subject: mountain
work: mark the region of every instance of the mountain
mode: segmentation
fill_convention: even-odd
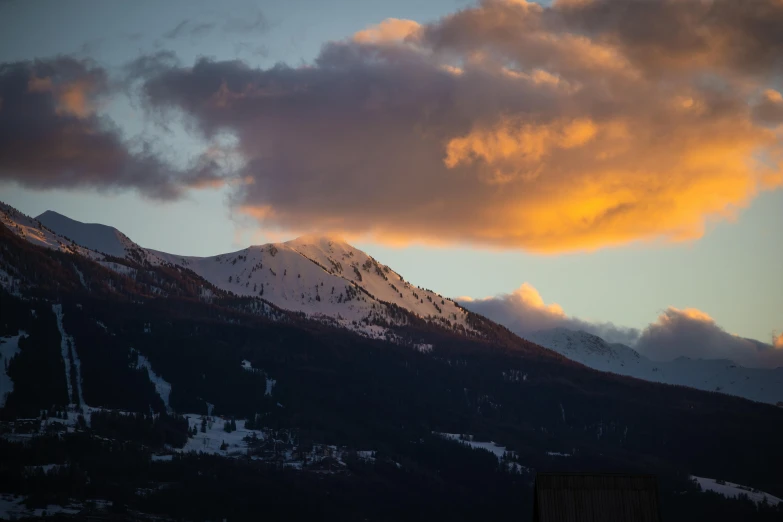
[[[53,231],[62,236],[70,239],[76,243],[89,249],[101,252],[116,257],[126,257],[130,250],[139,248],[129,238],[115,228],[100,224],[89,224],[80,222],[53,211],[49,210],[34,218],[48,229]]]
[[[582,470],[655,473],[659,478],[662,505],[667,520],[779,520],[782,508],[702,492],[692,475],[705,484],[742,484],[731,491],[768,492],[768,498],[783,498],[779,444],[783,426],[783,409],[739,398],[595,371],[531,342],[470,311],[448,323],[429,311],[430,301],[414,286],[392,303],[396,273],[335,239],[305,238],[213,258],[187,259],[131,247],[137,254],[117,257],[84,247],[6,206],[0,214],[0,363],[5,400],[0,415],[0,517],[57,512],[78,519],[256,520],[262,516],[292,520],[509,520],[531,511],[535,470],[574,472]],[[371,316],[374,323],[351,329],[329,314],[367,313],[383,305],[385,316]],[[277,302],[293,302],[288,310],[248,290],[261,283]],[[340,303],[338,283],[356,294]],[[245,296],[235,292],[237,274],[244,281]],[[369,327],[385,329],[384,337],[367,334]],[[325,301],[337,311],[318,308]]]
[[[459,333],[476,333],[468,323],[468,313],[449,298],[407,282],[402,276],[365,253],[338,239],[308,236],[286,242],[253,246],[236,252],[208,257],[183,256],[142,248],[117,229],[104,225],[83,223],[49,210],[32,220],[16,212],[12,217],[6,210],[5,222],[14,230],[18,223],[24,223],[25,230],[42,229],[52,237],[40,243],[44,246],[73,242],[89,250],[150,265],[170,264],[185,267],[219,288],[240,296],[256,296],[282,309],[303,313],[309,317],[325,319],[373,338],[387,335],[386,325],[403,325],[409,320],[397,310],[403,309],[428,322],[433,322]],[[38,237],[28,233],[25,239]]]
[[[649,381],[686,386],[702,390],[719,392],[773,404],[783,401],[783,368],[767,369],[747,368],[740,366],[729,360],[710,360],[681,357],[671,361],[652,361],[624,344],[609,343],[597,336],[581,331],[575,331],[560,327],[531,333],[524,337],[532,342],[552,350],[572,360],[597,370],[629,376]]]
[[[404,310],[425,321],[435,323],[459,334],[476,335],[475,327],[469,324],[468,312],[451,299],[407,282],[402,275],[338,238],[306,236],[286,242],[252,246],[235,252],[207,257],[182,256],[143,248],[114,227],[82,223],[52,211],[47,211],[33,220],[18,213],[5,221],[27,231],[25,238],[46,246],[63,243],[85,247],[78,252],[97,252],[153,266],[167,264],[188,268],[219,289],[244,297],[258,297],[280,309],[303,313],[307,317],[326,321],[371,337],[382,338],[393,336],[388,327],[405,325],[411,318],[399,310]],[[594,335],[557,328],[525,336],[530,341],[594,369],[661,383],[682,385],[709,391],[715,391],[773,404],[783,400],[783,368],[771,370],[745,368],[724,360],[695,360],[682,358],[669,362],[653,362],[626,345],[609,343]],[[103,261],[107,266],[122,270],[127,268]],[[428,343],[417,343],[428,350]]]
[[[286,242],[254,246],[232,253],[209,257],[182,257],[161,252],[149,251],[162,260],[189,268],[219,288],[244,296],[258,296],[283,309],[300,312],[310,317],[330,318],[342,326],[358,330],[370,336],[382,335],[386,324],[404,324],[407,319],[394,311],[399,307],[425,320],[440,323],[443,327],[462,333],[470,330],[467,320],[468,313],[453,301],[431,291],[408,283],[402,276],[365,253],[338,239],[307,236]]]
[[[29,217],[7,204],[0,202],[0,222],[12,232],[18,236],[35,245],[68,253],[75,253],[88,256],[91,255],[88,250],[48,228],[42,225],[40,221]]]

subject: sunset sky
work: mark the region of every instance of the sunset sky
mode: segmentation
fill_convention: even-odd
[[[212,255],[307,233],[338,234],[418,284],[463,301],[520,327],[583,326],[614,340],[643,344],[654,337],[684,355],[735,356],[749,347],[742,336],[771,345],[783,328],[783,17],[783,0],[650,1],[570,0],[556,2],[427,0],[237,1],[48,2],[4,0],[0,10],[0,199],[33,216],[50,209],[79,220],[114,225],[143,246],[185,255]],[[688,352],[693,335],[705,341],[702,351]]]

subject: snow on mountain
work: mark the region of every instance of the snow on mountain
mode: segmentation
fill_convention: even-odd
[[[246,296],[258,296],[284,309],[301,312],[312,317],[329,317],[348,327],[359,327],[367,335],[380,337],[386,334],[382,324],[402,324],[405,320],[390,304],[403,308],[423,318],[438,321],[444,326],[460,331],[467,329],[466,318],[468,313],[449,299],[406,282],[403,277],[365,253],[338,239],[307,236],[286,242],[254,246],[232,253],[209,257],[184,257],[148,250],[161,260],[189,268],[219,288]]]
[[[146,261],[159,262],[154,255],[142,248],[123,233],[113,227],[101,224],[80,222],[53,211],[47,210],[35,219],[47,228],[85,248],[119,258],[125,258],[142,263]]]
[[[129,246],[135,245],[130,239],[113,227],[100,224],[90,224],[77,221],[53,211],[49,210],[34,218],[48,228],[56,231],[60,235],[68,238],[80,245],[115,257],[125,257]]]
[[[767,369],[744,368],[728,360],[713,360],[682,358],[664,362],[650,360],[626,345],[609,343],[597,336],[581,331],[575,331],[564,328],[557,328],[533,333],[523,336],[528,340],[559,353],[564,356],[594,369],[661,383],[681,385],[708,391],[715,391],[773,404],[783,400],[783,368]]]
[[[96,256],[92,254],[86,249],[45,226],[37,220],[29,217],[7,204],[0,202],[0,222],[8,228],[11,232],[35,245],[68,253],[75,253],[94,258],[103,256]]]
[[[63,359],[65,371],[66,383],[69,399],[69,404],[76,405],[84,405],[81,370],[81,364],[73,338],[65,331],[63,323],[64,312],[61,304],[52,304],[52,310],[55,315],[60,336],[61,342],[61,354]],[[72,377],[75,377],[76,382],[72,382]]]
[[[163,402],[167,412],[171,413],[174,411],[170,404],[170,397],[172,385],[154,371],[150,362],[144,355],[138,353],[137,357],[138,357],[136,368],[139,369],[143,368],[147,370],[148,374],[148,377],[155,387],[156,391]]]
[[[105,225],[82,223],[52,211],[46,211],[34,220],[4,204],[0,213],[4,223],[21,237],[35,244],[88,256],[112,270],[133,275],[134,269],[111,261],[100,254],[131,260],[143,265],[168,263],[182,266],[191,270],[219,288],[241,296],[259,297],[283,309],[303,313],[309,317],[327,319],[371,337],[387,337],[387,325],[403,325],[408,319],[394,307],[400,307],[418,316],[459,332],[470,330],[467,324],[467,312],[451,300],[429,290],[412,285],[400,275],[363,252],[340,240],[326,237],[304,236],[288,242],[252,246],[236,252],[208,257],[187,257],[142,248],[117,229]]]
[[[0,337],[0,408],[4,407],[8,395],[13,391],[14,385],[13,381],[7,373],[7,364],[21,351],[18,345],[20,338],[26,336],[26,332],[20,331],[17,336],[5,337]]]
[[[774,496],[770,494],[751,487],[741,485],[726,481],[694,476],[690,479],[697,483],[703,491],[712,491],[729,498],[736,498],[741,495],[745,495],[753,502],[757,504],[766,503],[772,505],[783,503],[783,499]]]

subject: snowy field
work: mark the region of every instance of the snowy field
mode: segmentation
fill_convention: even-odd
[[[30,509],[26,507],[24,503],[26,498],[22,496],[3,494],[0,497],[0,519],[5,520],[13,520],[31,517],[39,517],[58,514],[69,515],[74,515],[79,513],[85,507],[80,504],[76,504],[64,506],[56,505],[49,505],[44,508]]]
[[[440,433],[435,433],[438,435],[446,439],[453,440],[477,449],[482,449],[494,454],[499,459],[503,457],[509,450],[503,446],[501,446],[493,442],[475,442],[472,435],[462,434]]]
[[[754,502],[758,504],[763,503],[765,499],[770,504],[780,504],[783,500],[768,493],[756,490],[752,488],[729,482],[719,484],[715,479],[692,476],[691,479],[698,483],[702,490],[707,491],[713,491],[729,498],[736,498],[742,494],[746,495]]]

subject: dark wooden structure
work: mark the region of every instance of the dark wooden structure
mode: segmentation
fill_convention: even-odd
[[[661,522],[657,479],[654,475],[613,474],[567,473],[539,473],[536,477],[534,495],[534,522]]]

